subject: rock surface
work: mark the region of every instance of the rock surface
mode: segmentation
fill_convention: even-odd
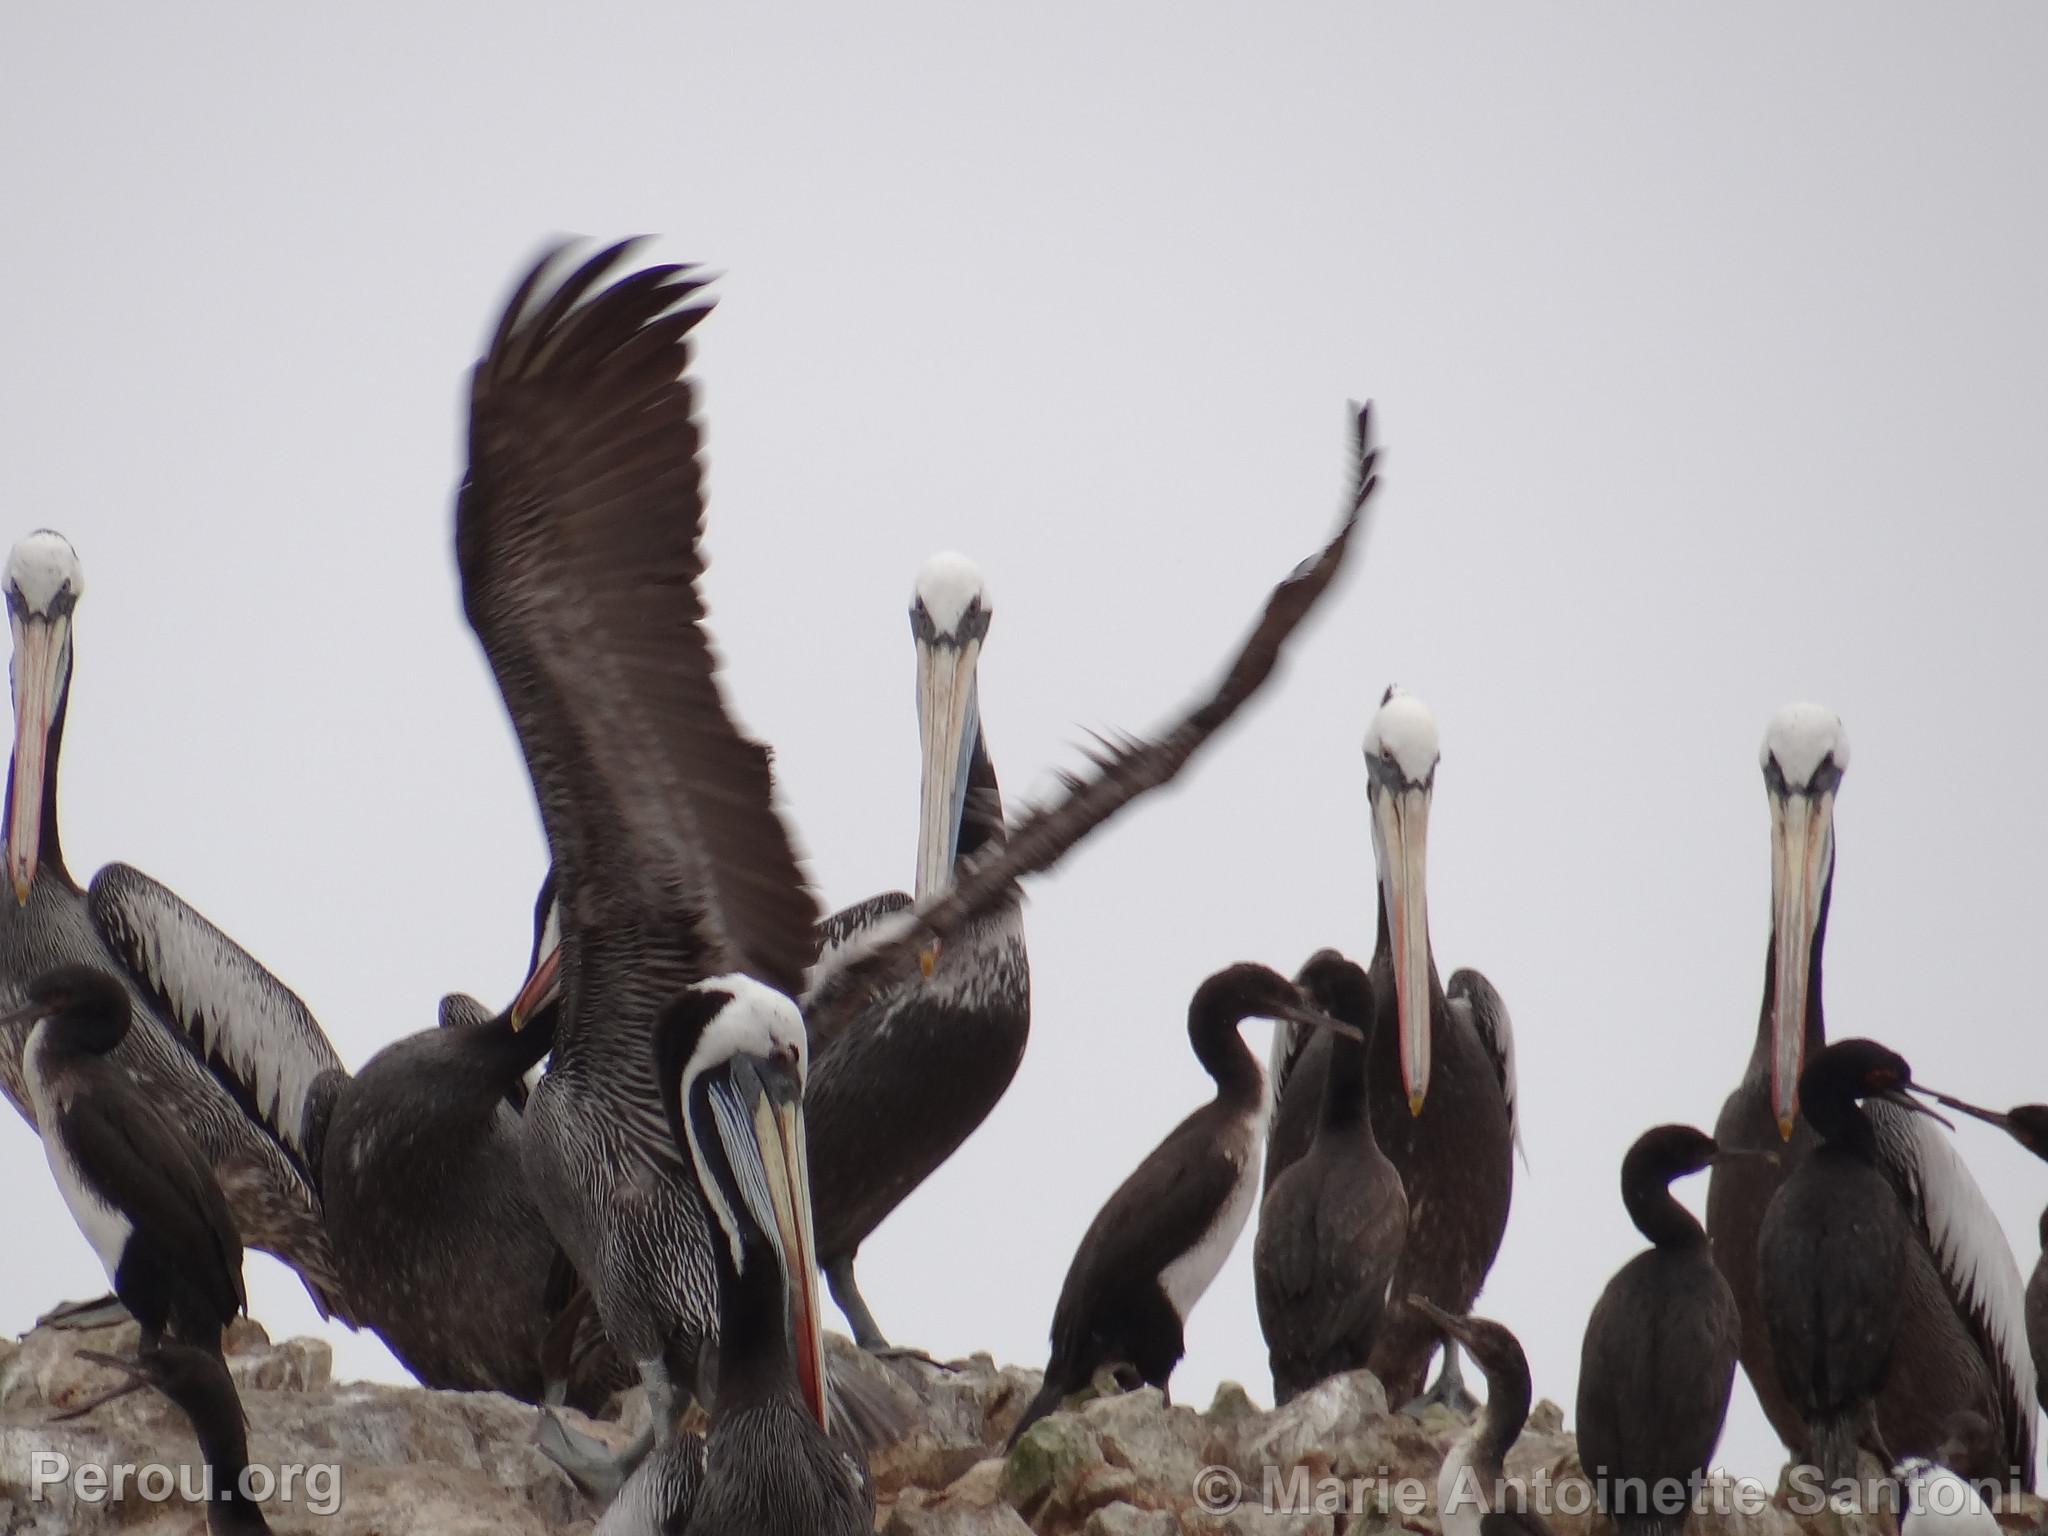
[[[1002,1442],[1039,1378],[979,1356],[946,1370],[910,1360],[878,1362],[832,1338],[833,1370],[908,1428],[870,1457],[878,1491],[877,1530],[888,1536],[1340,1536],[1438,1532],[1436,1472],[1464,1423],[1439,1409],[1420,1422],[1388,1412],[1382,1387],[1368,1372],[1332,1379],[1277,1411],[1261,1411],[1242,1389],[1227,1383],[1207,1412],[1167,1405],[1157,1391],[1096,1395],[1040,1422],[1006,1458]],[[230,1361],[251,1423],[251,1460],[274,1485],[264,1508],[277,1531],[335,1536],[444,1536],[588,1532],[598,1511],[533,1445],[537,1410],[504,1397],[332,1381],[327,1345],[303,1338],[273,1345],[255,1324],[243,1322],[229,1336]],[[113,1383],[111,1373],[75,1357],[81,1347],[122,1355],[135,1347],[133,1327],[90,1333],[34,1332],[18,1344],[0,1342],[0,1534],[203,1533],[205,1512],[174,1485],[196,1486],[202,1464],[183,1416],[152,1392],[135,1392],[68,1422],[52,1417]],[[1540,1402],[1507,1465],[1559,1536],[1605,1536],[1556,1407]],[[1783,1488],[1742,1490],[1747,1511],[1707,1514],[1692,1524],[1697,1536],[1889,1536],[1889,1517],[1794,1516]],[[2000,1518],[2005,1530],[2033,1533],[2048,1525],[2041,1500],[2025,1498]],[[641,1406],[633,1397],[623,1422],[577,1425],[623,1443]],[[114,1484],[120,1467],[166,1469],[129,1475],[121,1497],[90,1481],[96,1467]]]

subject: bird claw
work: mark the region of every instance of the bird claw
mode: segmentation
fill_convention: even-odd
[[[552,1408],[544,1408],[535,1427],[534,1442],[540,1451],[588,1494],[608,1504],[651,1448],[651,1432],[645,1432],[621,1452],[615,1452],[605,1443],[568,1426]]]

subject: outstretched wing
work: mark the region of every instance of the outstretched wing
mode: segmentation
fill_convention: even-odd
[[[1457,1016],[1473,1027],[1495,1069],[1504,1097],[1514,1145],[1527,1168],[1527,1156],[1520,1137],[1515,1049],[1511,1020],[1502,997],[1482,973],[1466,967],[1452,974],[1446,990],[1447,1000]]]
[[[1091,754],[1092,772],[1062,774],[1064,794],[1053,803],[1030,810],[989,857],[969,865],[948,888],[922,904],[873,922],[860,942],[846,944],[813,971],[805,1005],[814,1035],[833,1033],[838,1011],[859,1005],[872,990],[905,979],[913,952],[930,937],[944,939],[1008,898],[1021,880],[1049,869],[1072,848],[1133,801],[1171,781],[1197,752],[1271,678],[1286,644],[1334,581],[1377,482],[1368,407],[1357,412],[1358,461],[1354,495],[1338,530],[1324,548],[1274,589],[1260,618],[1217,687],[1158,738],[1102,741]]]
[[[674,938],[700,973],[741,969],[795,996],[804,982],[817,910],[774,802],[769,751],[742,735],[724,704],[698,586],[704,506],[687,336],[709,311],[696,270],[664,264],[604,283],[632,242],[602,250],[557,282],[545,277],[560,252],[550,253],[521,283],[472,379],[469,467],[457,502],[457,551],[466,612],[488,655],[529,766],[559,878],[567,947],[576,934],[691,930]]]
[[[303,1001],[264,966],[168,888],[133,867],[117,863],[103,868],[91,883],[87,902],[100,934],[130,977],[249,1114],[268,1130],[313,1188],[318,1186],[317,1146],[324,1103],[344,1071],[340,1058]]]
[[[2027,1335],[2024,1284],[2000,1223],[1942,1127],[1931,1118],[1879,1100],[1865,1100],[1864,1110],[1876,1130],[1881,1163],[1921,1230],[1953,1304],[1991,1366],[1999,1387],[2008,1465],[2032,1470],[2035,1456],[2036,1378]]]

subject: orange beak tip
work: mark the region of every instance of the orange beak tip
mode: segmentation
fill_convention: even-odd
[[[1782,1140],[1786,1142],[1791,1141],[1795,1126],[1795,1117],[1788,1115],[1779,1117],[1777,1124]]]
[[[936,967],[938,952],[936,946],[929,946],[920,950],[918,958],[919,966],[922,975],[928,979],[934,975]]]
[[[32,885],[32,878],[25,879],[18,874],[13,878],[13,888],[19,905],[25,907],[28,903]]]
[[[1419,1117],[1425,1101],[1425,1092],[1419,1089],[1409,1091],[1407,1103],[1412,1116]]]

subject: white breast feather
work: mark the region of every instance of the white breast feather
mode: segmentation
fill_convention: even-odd
[[[1160,1275],[1161,1285],[1175,1312],[1185,1323],[1194,1306],[1216,1278],[1247,1223],[1257,1200],[1261,1154],[1264,1140],[1266,1111],[1264,1099],[1250,1133],[1229,1150],[1236,1180],[1230,1194],[1210,1226],[1194,1246],[1167,1265]]]
[[[25,1049],[27,1083],[39,1126],[47,1160],[64,1201],[100,1261],[110,1285],[113,1281],[134,1223],[90,1187],[68,1149],[61,1142],[55,1130],[59,1122],[40,1060],[47,1021],[36,1025]]]
[[[1437,1502],[1443,1536],[1480,1536],[1480,1517],[1485,1511],[1487,1490],[1481,1487],[1471,1467],[1472,1436],[1470,1431],[1456,1442],[1444,1460],[1437,1485]]]

